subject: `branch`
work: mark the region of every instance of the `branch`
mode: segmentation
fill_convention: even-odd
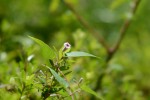
[[[91,27],[89,23],[85,20],[84,19],[76,10],[73,6],[73,5],[69,3],[64,0],[65,5],[69,8],[78,20],[91,34],[95,37],[97,38],[97,39],[102,45],[106,50],[107,52],[109,49],[106,42],[103,37],[104,36],[102,36],[92,27]]]
[[[119,33],[120,33],[120,35],[117,41],[117,42],[114,47],[109,49],[109,52],[108,57],[106,61],[109,62],[118,49],[126,33],[128,29],[130,24],[131,24],[132,18],[130,18],[126,19],[126,20],[122,26]],[[136,12],[141,0],[135,0],[132,7],[131,12],[132,15],[135,15]]]
[[[120,30],[120,36],[117,42],[114,47],[109,49],[108,56],[106,60],[106,65],[105,63],[104,68],[107,68],[109,62],[112,58],[114,54],[115,54],[119,47],[124,37],[127,30],[128,30],[129,26],[131,23],[132,19],[127,19],[124,23]],[[104,72],[98,76],[98,81],[97,79],[96,87],[93,89],[96,91],[102,88],[101,84],[102,82],[102,80],[106,73]],[[141,0],[135,0],[133,4],[133,8],[131,10],[132,15],[136,15],[135,14],[137,10]]]

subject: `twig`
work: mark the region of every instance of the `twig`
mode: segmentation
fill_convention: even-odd
[[[74,100],[74,95],[71,94],[73,94],[71,90],[70,86],[68,86],[67,90],[72,99],[73,100]],[[62,75],[67,82],[69,83],[66,78],[65,76],[59,68],[58,66],[57,69],[58,70],[61,75],[62,73]]]
[[[112,58],[118,49],[125,35],[126,31],[127,31],[132,20],[133,19],[127,19],[124,23],[120,30],[120,36],[117,42],[114,47],[109,49],[108,56],[106,60],[106,64],[104,66],[105,70],[108,66],[109,61],[112,59]],[[96,85],[97,86],[93,89],[96,91],[102,88],[101,84],[102,82],[102,80],[106,73],[104,71],[103,73],[99,75]],[[132,9],[131,10],[132,15],[134,15],[136,12],[141,0],[135,0],[133,4],[134,5]]]
[[[23,83],[22,86],[22,90],[21,91],[19,100],[21,100],[21,98],[25,89],[25,83]]]
[[[109,62],[118,49],[124,37],[126,32],[127,32],[128,29],[130,24],[131,24],[132,20],[132,18],[127,18],[123,25],[122,26],[120,30],[120,35],[114,47],[109,49],[109,53],[106,61]],[[131,13],[133,15],[135,15],[136,12],[141,0],[135,0],[132,6]]]
[[[80,93],[81,91],[81,89],[79,89],[75,91],[71,94],[70,95],[70,96],[75,94],[76,93]],[[64,98],[68,97],[69,96],[65,96]]]
[[[128,29],[130,24],[131,24],[132,19],[128,18],[129,19],[126,19],[121,28],[119,34],[120,32],[120,35],[115,45],[113,45],[115,46],[111,48],[110,49],[106,43],[107,42],[103,40],[105,39],[96,31],[90,26],[88,22],[84,20],[84,19],[74,8],[70,3],[64,1],[64,2],[68,7],[74,14],[78,20],[90,33],[94,35],[103,46],[106,50],[108,54],[107,55],[106,64],[104,66],[105,70],[107,67],[109,62],[112,58],[118,49]],[[136,12],[139,5],[141,1],[142,0],[136,0],[133,2],[133,6],[131,10],[131,14],[134,15],[135,15]],[[104,71],[100,76],[99,74],[98,80],[96,86],[94,90],[96,91],[100,89],[101,88],[101,84],[100,86],[102,80],[106,73]]]
[[[84,19],[76,10],[73,6],[73,5],[69,3],[64,0],[63,0],[66,5],[72,12],[78,20],[90,33],[96,38],[97,38],[97,39],[102,45],[106,50],[107,52],[109,49],[106,42],[103,37],[104,36],[102,36],[92,27],[91,27],[89,23],[85,20]]]

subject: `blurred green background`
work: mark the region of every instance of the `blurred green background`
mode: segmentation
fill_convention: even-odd
[[[34,54],[34,64],[36,65],[40,64],[45,61],[40,54],[40,47],[27,37],[27,35],[33,36],[40,39],[51,46],[55,46],[58,50],[62,46],[64,42],[68,41],[72,46],[72,51],[76,50],[88,52],[104,59],[106,58],[106,51],[93,35],[88,32],[86,28],[84,28],[65,4],[62,0],[0,0],[0,100],[6,100],[12,98],[11,100],[16,100],[18,94],[10,92],[8,88],[3,90],[2,85],[9,84],[10,78],[16,75],[18,71],[19,62],[30,55]],[[96,59],[90,58],[77,58],[71,69],[73,70],[72,76],[78,79],[78,78],[83,77],[84,81],[88,82],[89,86],[94,89],[98,77],[97,76],[104,71],[107,73],[104,77],[102,81],[102,89],[98,90],[98,94],[103,96],[107,100],[150,100],[150,33],[150,0],[141,0],[141,2],[129,28],[118,51],[117,52],[110,62],[108,68],[104,70],[102,66],[104,62]],[[124,21],[128,18],[132,17],[132,14],[130,12],[133,0],[69,0],[65,0],[71,3],[81,16],[97,31],[102,35],[110,46],[114,44],[118,38],[120,29]],[[90,99],[91,95],[86,93],[82,96],[87,100]]]

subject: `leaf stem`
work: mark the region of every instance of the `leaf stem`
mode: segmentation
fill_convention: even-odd
[[[74,100],[75,97],[73,97],[75,96],[71,94],[73,94],[71,90],[71,87],[69,85],[66,90],[67,90],[68,94],[71,96],[72,100]],[[60,67],[57,67],[57,69],[62,76],[63,76],[65,80],[69,83],[66,78],[62,71],[58,68]]]
[[[132,18],[127,18],[123,24],[121,28],[119,34],[120,32],[120,35],[116,43],[113,48],[109,48],[108,56],[106,62],[109,62],[119,48],[120,45],[129,27],[132,21]],[[134,15],[135,15],[136,12],[139,5],[141,1],[142,0],[134,0],[133,5],[131,9],[131,14]]]

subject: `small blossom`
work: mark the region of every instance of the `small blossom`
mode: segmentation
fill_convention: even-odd
[[[68,49],[72,47],[71,46],[68,42],[65,42],[64,45],[64,47]]]
[[[66,50],[71,48],[71,45],[67,42],[65,42],[64,45],[63,51],[67,51]]]

